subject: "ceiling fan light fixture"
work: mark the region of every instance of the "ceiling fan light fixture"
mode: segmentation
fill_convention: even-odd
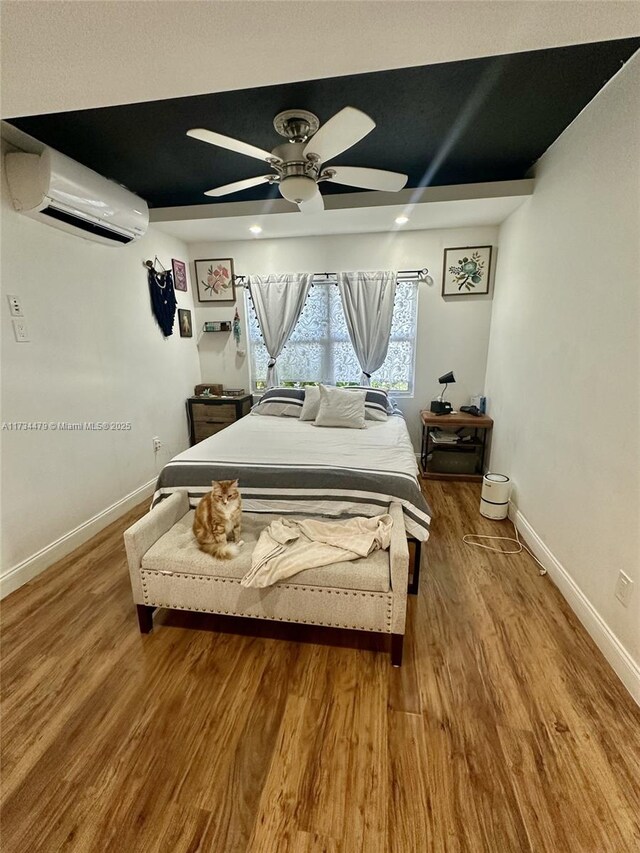
[[[285,199],[298,204],[306,202],[312,199],[317,192],[315,179],[309,177],[293,175],[284,178],[280,181],[279,186],[280,193]]]
[[[326,163],[353,146],[373,130],[376,126],[373,119],[355,107],[345,106],[320,127],[318,117],[308,111],[298,109],[281,112],[274,118],[274,127],[287,141],[278,145],[270,152],[247,143],[204,128],[194,128],[187,131],[188,136],[205,143],[264,161],[271,167],[273,173],[236,181],[205,191],[206,196],[216,198],[243,191],[257,186],[279,184],[281,197],[298,205],[300,212],[307,214],[319,213],[325,209],[322,195],[318,188],[318,182],[325,181],[353,188],[386,192],[396,192],[404,188],[408,178],[406,174],[365,167],[338,166],[326,168]],[[250,228],[255,235],[259,233]]]

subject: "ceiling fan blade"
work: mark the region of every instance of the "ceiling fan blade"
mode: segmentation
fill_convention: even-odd
[[[271,153],[267,151],[239,140],[206,129],[198,128],[187,130],[187,136],[197,139],[201,141],[264,161],[268,161],[275,159]]]
[[[244,190],[270,181],[273,175],[264,175],[258,177],[250,178],[238,181],[209,190],[204,193],[206,196],[213,197],[223,196]]]
[[[352,107],[345,107],[328,120],[315,134],[309,141],[304,150],[304,155],[315,154],[322,163],[330,160],[354,145],[376,127],[375,122],[367,115],[361,111]]]
[[[401,190],[407,182],[407,175],[390,171],[358,167],[337,166],[330,169],[335,173],[328,181],[353,187],[375,190],[394,192]]]
[[[324,211],[324,201],[322,195],[316,186],[316,194],[308,201],[301,203],[298,205],[300,212],[307,214],[320,212]]]

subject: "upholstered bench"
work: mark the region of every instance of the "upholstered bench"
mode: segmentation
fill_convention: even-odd
[[[250,567],[252,551],[261,532],[277,515],[243,513],[241,535],[244,542],[238,557],[232,560],[218,560],[200,551],[192,533],[193,512],[186,492],[176,492],[153,508],[124,534],[134,600],[136,604],[141,633],[149,633],[155,608],[177,609],[376,632],[390,634],[392,665],[401,666],[405,628],[409,557],[401,506],[393,502],[388,509],[393,521],[390,550],[373,552],[369,557],[319,568],[306,569],[285,581],[264,589],[244,588],[239,583]]]

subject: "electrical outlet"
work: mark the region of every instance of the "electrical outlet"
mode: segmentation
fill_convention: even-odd
[[[159,452],[163,445],[159,437],[154,437],[153,440],[153,448],[155,453]]]
[[[13,295],[6,295],[9,303],[11,316],[16,317],[23,317],[23,312],[21,303],[18,296]]]
[[[30,340],[26,323],[24,319],[17,318],[13,318],[12,323],[13,323],[14,333],[16,341],[21,342],[29,342]]]
[[[616,598],[625,606],[627,606],[631,597],[633,586],[633,581],[622,571],[620,571],[616,585],[615,592]]]

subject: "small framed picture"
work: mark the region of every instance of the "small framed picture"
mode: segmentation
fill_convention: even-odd
[[[199,301],[205,303],[235,302],[235,292],[233,259],[201,259],[194,261],[195,276]]]
[[[178,309],[178,318],[180,334],[181,337],[192,337],[193,335],[191,311],[186,309]]]
[[[172,259],[172,265],[174,285],[174,289],[177,291],[187,292],[187,281],[186,266],[184,262],[176,259]]]
[[[488,294],[489,289],[492,246],[477,246],[475,247],[467,247],[445,248],[444,255],[442,286],[442,296],[464,296],[480,294]]]

